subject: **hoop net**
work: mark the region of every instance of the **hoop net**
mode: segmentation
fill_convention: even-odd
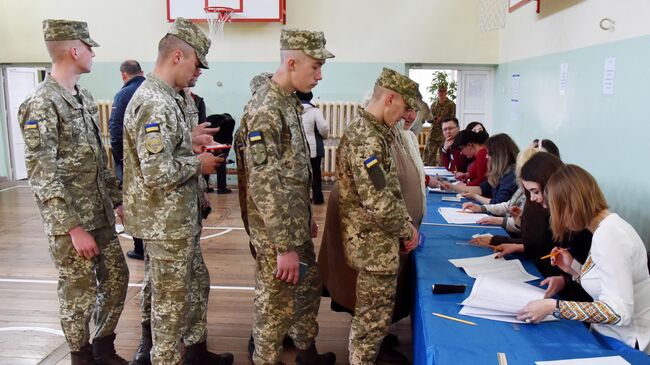
[[[479,30],[482,32],[486,32],[505,28],[506,16],[508,5],[508,0],[479,0]]]
[[[224,27],[226,22],[230,22],[232,14],[235,10],[233,8],[225,7],[205,7],[204,10],[206,17],[208,25],[209,32],[208,33],[209,38],[214,41],[218,39],[224,39]]]

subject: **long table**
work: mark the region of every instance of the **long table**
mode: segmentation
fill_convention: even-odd
[[[621,355],[632,364],[650,364],[650,357],[639,351],[632,350],[621,353],[605,348],[581,322],[564,320],[537,324],[515,324],[459,315],[460,304],[470,293],[474,280],[465,274],[463,270],[453,266],[447,259],[488,255],[492,250],[456,243],[469,240],[473,234],[489,233],[502,235],[507,234],[499,227],[482,227],[477,225],[449,226],[439,213],[437,208],[454,204],[441,201],[442,194],[428,194],[427,213],[420,230],[426,237],[425,243],[414,252],[416,288],[414,309],[412,318],[414,365],[477,364],[497,364],[497,352],[505,353],[509,365],[525,364],[529,365],[539,361]],[[431,284],[467,284],[467,291],[462,294],[432,294]],[[464,324],[434,316],[434,312],[476,322],[476,326]],[[520,257],[527,271],[534,275],[540,276],[534,265]],[[530,283],[537,285],[539,281]]]

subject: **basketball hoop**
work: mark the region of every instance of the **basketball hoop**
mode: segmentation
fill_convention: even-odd
[[[214,41],[215,40],[224,38],[224,27],[226,22],[230,22],[232,14],[234,11],[234,9],[229,7],[220,7],[206,6],[204,9],[208,25],[209,31],[209,38]]]

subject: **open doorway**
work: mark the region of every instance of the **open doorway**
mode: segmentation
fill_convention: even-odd
[[[425,102],[431,105],[437,96],[436,91],[431,87],[437,73],[445,73],[449,83],[454,82],[456,86],[453,96],[450,91],[447,96],[456,103],[456,115],[462,128],[473,121],[481,121],[488,131],[492,129],[494,71],[494,67],[490,66],[444,65],[417,64],[407,64],[408,76],[418,83]]]
[[[20,105],[39,83],[44,80],[48,70],[48,66],[27,66],[23,67],[5,66],[2,69],[2,77],[4,89],[4,101],[6,114],[2,121],[3,145],[3,154],[8,157],[2,163],[6,164],[9,179],[14,180],[18,180],[27,178],[27,173],[24,156],[24,141],[19,127],[18,112]]]

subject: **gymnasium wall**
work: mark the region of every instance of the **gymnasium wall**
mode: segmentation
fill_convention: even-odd
[[[386,66],[405,72],[405,63],[452,63],[495,64],[498,56],[498,32],[480,33],[478,29],[478,3],[474,0],[436,1],[410,0],[398,1],[378,0],[327,0],[287,0],[287,26],[325,31],[328,47],[337,56],[324,66],[324,79],[314,91],[315,96],[324,100],[359,100],[373,84],[382,67]],[[92,73],[82,76],[80,83],[92,91],[96,99],[111,99],[120,86],[119,65],[126,58],[138,58],[147,72],[151,70],[156,56],[157,43],[168,28],[165,0],[22,0],[0,2],[0,63],[11,64],[49,62],[42,38],[41,23],[44,18],[62,18],[83,20],[89,23],[91,36],[101,45],[96,51]],[[217,43],[207,57],[212,67],[202,75],[195,89],[196,93],[206,98],[208,113],[229,112],[238,120],[250,93],[248,85],[252,76],[264,71],[274,72],[279,60],[279,37],[281,25],[276,23],[232,23],[225,26],[225,39]],[[0,162],[0,176],[9,171],[3,158]],[[4,141],[4,132],[0,129],[0,140]]]
[[[532,3],[513,13],[501,35],[501,58],[495,78],[494,111],[494,130],[508,132],[522,147],[536,138],[550,138],[559,145],[564,162],[578,164],[594,175],[604,192],[612,209],[633,224],[644,240],[646,247],[650,247],[650,212],[647,208],[650,204],[650,171],[647,167],[647,161],[650,156],[650,116],[645,108],[649,96],[650,74],[650,23],[641,17],[650,11],[650,3],[643,1],[612,2],[605,0],[593,0],[580,2],[559,12],[544,13],[544,8],[555,4],[554,0],[542,1],[542,15],[535,15]],[[613,95],[603,95],[603,76],[606,58],[615,57],[616,63]],[[616,20],[616,28],[612,33],[598,29],[599,19],[607,16]],[[568,64],[565,94],[560,95],[560,66],[563,62]],[[517,107],[512,101],[513,74],[519,74]]]

